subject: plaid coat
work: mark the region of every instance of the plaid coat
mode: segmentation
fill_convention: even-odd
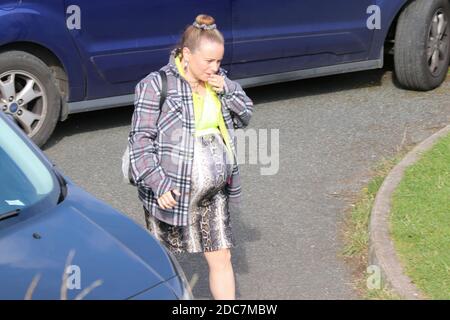
[[[161,109],[159,108],[161,85],[161,78],[158,72],[153,72],[139,82],[135,89],[135,108],[132,119],[132,126],[128,140],[130,151],[130,163],[132,175],[137,184],[139,198],[150,213],[158,219],[172,225],[185,226],[188,222],[188,212],[190,197],[190,186],[194,147],[195,122],[191,87],[188,83],[179,73],[175,64],[175,49],[171,54],[168,64],[161,69],[167,73],[167,97]],[[253,104],[237,82],[232,81],[226,77],[225,70],[220,69],[219,74],[225,77],[224,93],[219,96],[222,106],[222,114],[229,137],[229,145],[236,156],[236,138],[234,132],[234,128],[243,128],[248,125],[253,111]],[[234,163],[232,177],[228,182],[225,189],[229,197],[229,208],[238,209],[240,204],[241,188],[238,164]],[[157,199],[166,192],[176,188],[182,193],[175,206],[170,209],[163,209],[157,204]]]

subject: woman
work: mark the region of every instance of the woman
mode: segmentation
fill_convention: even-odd
[[[231,230],[230,213],[239,208],[241,187],[236,156],[236,140],[233,129],[248,126],[254,106],[239,84],[228,79],[220,65],[224,52],[224,39],[211,16],[199,15],[193,24],[185,29],[179,47],[172,51],[168,64],[161,69],[166,75],[166,92],[162,92],[163,81],[159,72],[152,72],[136,86],[135,107],[129,139],[131,171],[138,186],[139,196],[144,206],[147,227],[171,252],[203,252],[209,267],[209,281],[212,294],[215,299],[235,299],[235,285],[230,250],[235,245]],[[161,98],[165,93],[166,98],[160,108]]]

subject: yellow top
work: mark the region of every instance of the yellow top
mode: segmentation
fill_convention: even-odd
[[[209,84],[205,83],[206,92],[204,97],[192,91],[194,109],[195,131],[195,136],[200,136],[209,133],[217,132],[221,134],[225,141],[225,143],[229,152],[230,160],[233,161],[233,160],[229,138],[229,134],[225,124],[221,110],[221,103],[215,91],[211,88]],[[176,65],[180,74],[185,78],[184,68],[180,65],[182,64],[179,56],[175,58]]]

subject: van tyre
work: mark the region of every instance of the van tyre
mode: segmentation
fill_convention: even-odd
[[[42,146],[49,138],[54,130],[59,118],[61,106],[61,95],[58,89],[56,80],[51,70],[43,61],[29,53],[22,51],[9,51],[0,54],[0,109],[11,116],[21,128],[38,146]]]
[[[449,34],[449,5],[448,0],[416,0],[408,5],[399,17],[396,31],[394,53],[395,73],[400,85],[407,89],[424,91],[431,90],[442,84],[446,77],[448,71],[450,39]]]

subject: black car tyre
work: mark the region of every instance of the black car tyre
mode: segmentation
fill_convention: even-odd
[[[399,17],[395,37],[394,56],[395,70],[396,76],[401,86],[407,89],[425,91],[433,89],[441,85],[447,75],[449,62],[449,46],[450,40],[449,33],[449,5],[448,0],[416,0],[408,5]]]
[[[61,95],[56,84],[56,80],[51,70],[43,61],[29,53],[22,51],[8,51],[0,54],[0,110],[10,115],[16,122],[38,146],[42,146],[49,138],[54,130],[59,118],[61,106]]]

